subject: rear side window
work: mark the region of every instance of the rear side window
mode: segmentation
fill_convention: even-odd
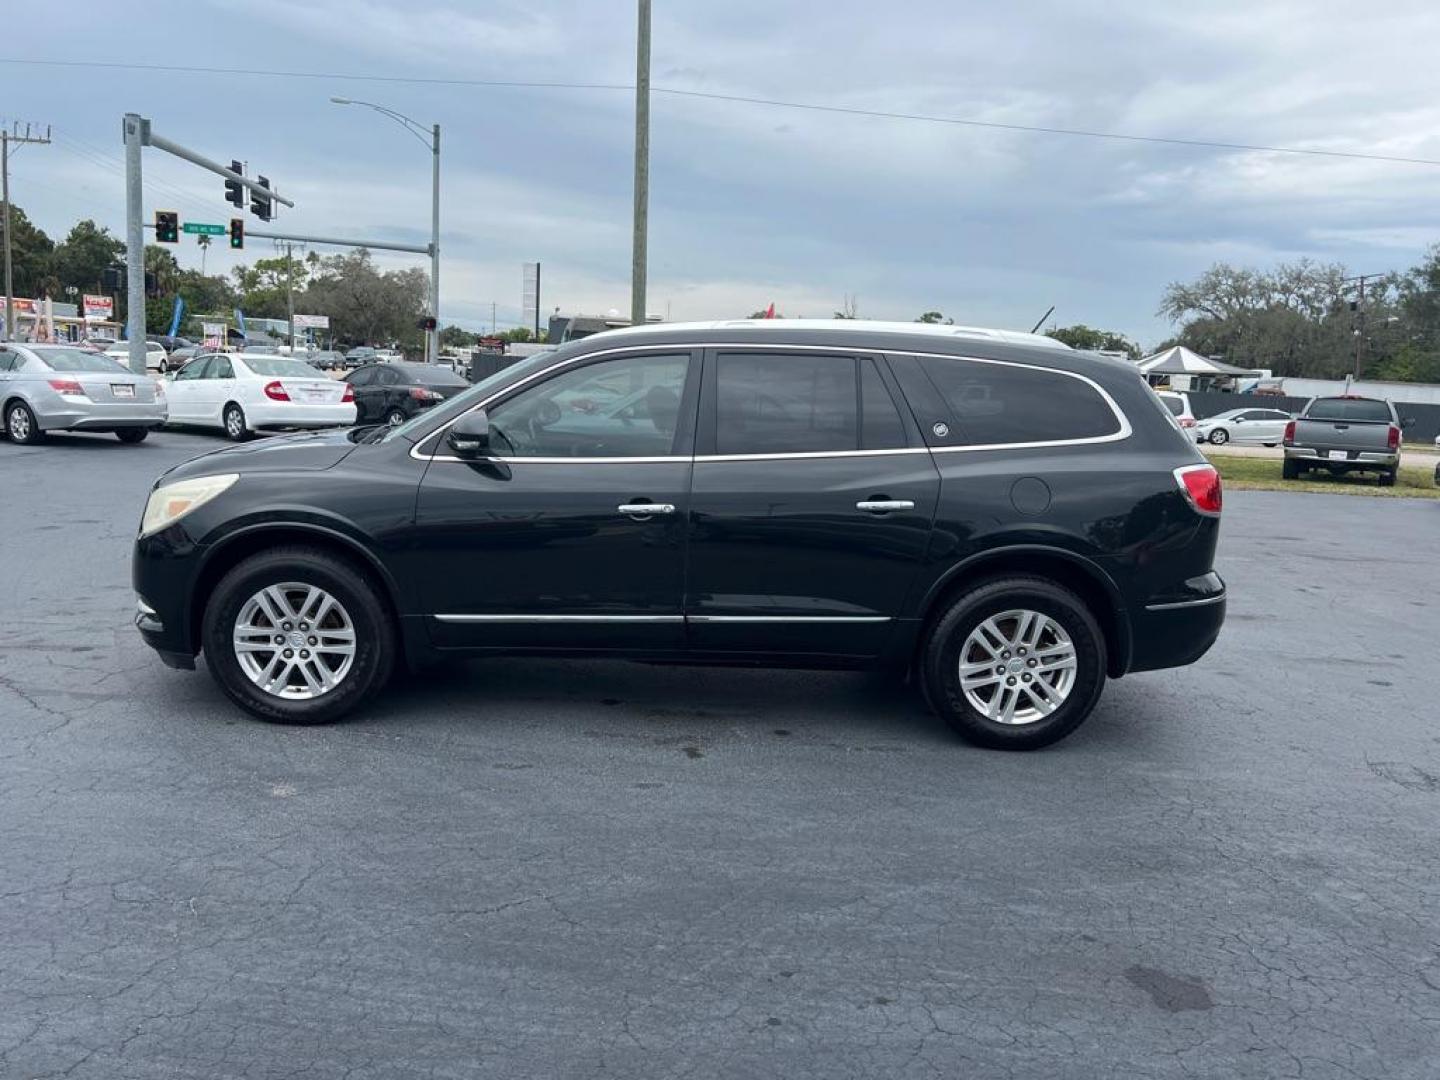
[[[986,445],[1045,442],[1101,438],[1118,434],[1122,426],[1114,410],[1088,382],[1066,374],[1027,366],[937,357],[921,358],[921,366],[949,408],[955,430],[951,445]]]
[[[720,354],[717,366],[716,450],[721,454],[770,454],[847,451],[859,449],[856,359],[852,356],[746,354]]]
[[[1180,416],[1184,409],[1184,402],[1179,398],[1167,396],[1160,396],[1160,400],[1172,416]]]
[[[1390,423],[1392,419],[1390,407],[1387,402],[1370,399],[1345,398],[1316,398],[1305,412],[1305,418],[1320,420],[1373,422]]]

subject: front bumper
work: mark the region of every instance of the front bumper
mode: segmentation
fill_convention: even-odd
[[[137,599],[137,611],[133,621],[144,642],[155,650],[164,664],[169,667],[184,670],[194,670],[196,665],[193,653],[182,649],[178,651],[170,647],[174,640],[168,635],[165,625],[160,619],[157,611],[142,598]]]

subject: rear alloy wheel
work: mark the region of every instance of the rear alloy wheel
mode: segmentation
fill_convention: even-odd
[[[385,415],[385,422],[390,426],[394,427],[405,423],[408,418],[404,412],[398,408],[393,408]]]
[[[247,424],[243,409],[238,405],[232,403],[226,406],[223,415],[223,423],[226,436],[233,441],[240,442],[245,441],[248,436]]]
[[[122,443],[129,444],[137,444],[143,442],[148,436],[148,429],[142,428],[123,428],[115,431],[115,435]]]
[[[1222,427],[1216,427],[1209,435],[1209,441],[1214,445],[1223,445],[1228,442],[1230,437],[1228,431]]]
[[[301,724],[324,723],[341,717],[385,684],[393,666],[397,640],[388,612],[373,586],[350,565],[321,551],[303,548],[280,548],[250,558],[229,572],[212,593],[204,614],[203,643],[207,666],[229,697],[252,714],[265,720]]]
[[[921,675],[929,703],[966,739],[978,745],[998,749],[1028,750],[1046,746],[1064,737],[1081,724],[1093,709],[1105,682],[1105,646],[1101,630],[1083,601],[1070,591],[1044,578],[1008,577],[985,582],[956,599],[931,630],[921,655]]]
[[[43,441],[44,435],[31,409],[23,402],[15,402],[9,408],[5,417],[6,431],[12,441],[22,445],[32,445]]]

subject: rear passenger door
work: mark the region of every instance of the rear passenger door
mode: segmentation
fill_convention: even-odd
[[[889,643],[928,540],[939,487],[938,471],[881,364],[871,355],[771,347],[716,349],[706,353],[689,519],[686,600],[688,646],[696,653],[874,657]]]

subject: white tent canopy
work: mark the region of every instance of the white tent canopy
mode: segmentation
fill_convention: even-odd
[[[1211,360],[1183,346],[1175,346],[1140,360],[1138,367],[1142,374],[1151,375],[1229,376],[1250,374],[1249,370]]]

